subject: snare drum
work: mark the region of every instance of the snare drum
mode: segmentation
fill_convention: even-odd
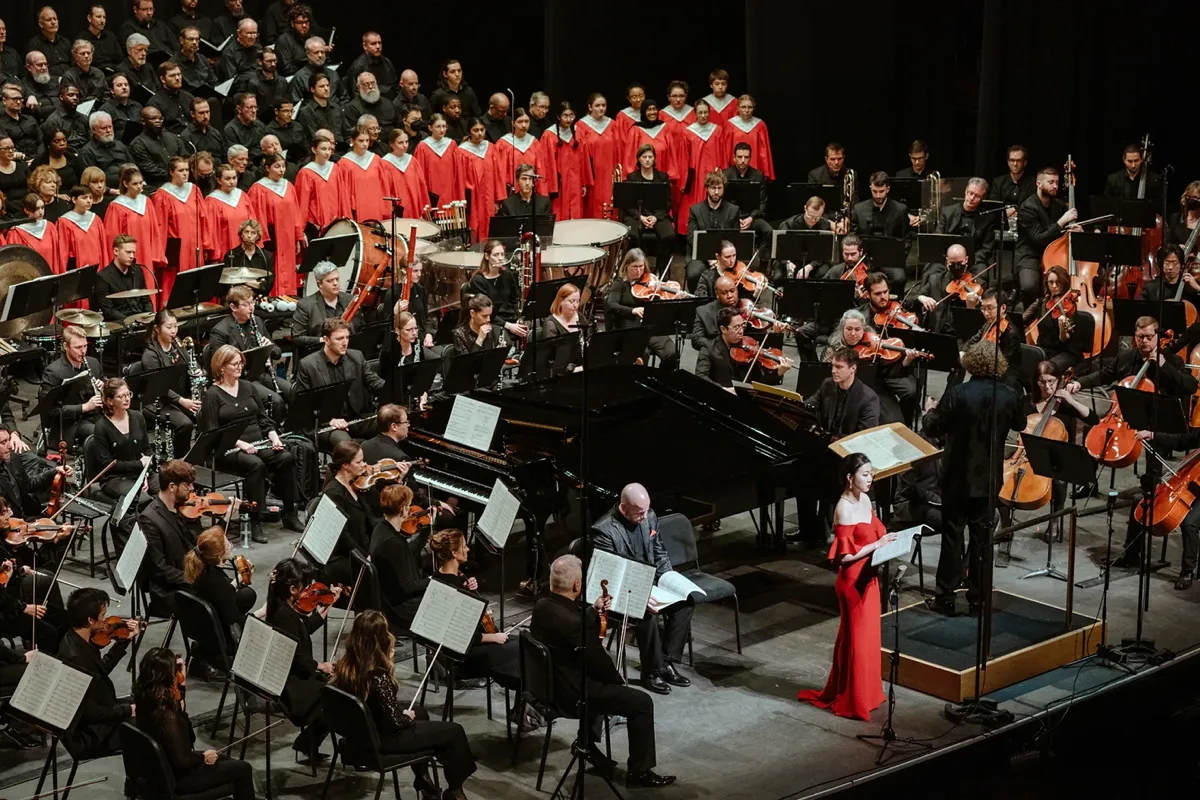
[[[54,356],[61,355],[60,348],[62,333],[62,326],[58,324],[27,328],[21,334],[24,340],[39,347]]]
[[[601,290],[616,272],[624,252],[625,241],[628,235],[628,227],[621,223],[609,220],[582,219],[556,222],[553,233],[553,243],[557,246],[588,246],[603,249],[607,257],[601,265],[596,279],[589,279],[589,284]]]
[[[483,257],[482,253],[475,251],[449,251],[434,253],[430,258],[431,265],[423,270],[421,282],[428,296],[429,308],[430,313],[452,306],[457,307],[460,301],[461,288],[480,267]]]
[[[339,236],[357,236],[357,243],[346,263],[338,266],[341,292],[352,293],[357,281],[365,282],[371,278],[375,271],[391,262],[389,235],[377,229],[363,226],[350,218],[342,218],[334,221],[323,231],[320,238]],[[311,270],[306,277],[305,294],[310,295],[318,291],[315,279]]]

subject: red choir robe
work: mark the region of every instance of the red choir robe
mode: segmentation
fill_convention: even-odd
[[[683,129],[683,139],[687,143],[689,152],[687,188],[682,198],[681,213],[676,217],[679,234],[686,234],[688,211],[693,204],[706,200],[705,178],[711,171],[724,169],[728,164],[728,149],[726,145],[727,127],[711,122],[703,127],[695,122]]]
[[[429,186],[422,165],[409,153],[398,156],[389,153],[383,157],[383,171],[386,190],[389,196],[401,198],[402,216],[411,219],[421,218],[423,210],[430,202]]]
[[[630,107],[626,107],[616,114],[614,118],[614,123],[616,124],[618,137],[623,148],[626,143],[631,131],[635,126],[642,119],[641,112]],[[625,168],[624,172],[627,174],[635,170],[637,166],[622,164]]]
[[[351,151],[344,154],[334,167],[335,178],[346,200],[353,218],[360,223],[370,220],[384,221],[392,218],[392,207],[389,201],[384,200],[384,175],[381,168],[380,158],[374,153],[369,151],[360,156]]]
[[[430,137],[421,140],[417,145],[414,157],[421,166],[426,177],[430,193],[437,196],[437,206],[444,206],[455,200],[465,200],[466,192],[464,177],[461,172],[461,163],[455,152],[458,146],[446,136],[437,142]],[[423,209],[417,209],[417,213],[410,216],[414,217],[423,216]]]
[[[210,263],[221,262],[228,251],[240,245],[239,227],[245,221],[254,217],[248,197],[242,190],[235,187],[232,192],[227,193],[217,190],[211,193],[203,200],[203,237],[206,260]]]
[[[275,279],[271,294],[275,296],[297,296],[299,282],[297,273],[298,259],[297,255],[302,245],[305,222],[298,201],[298,193],[289,181],[283,180],[276,182],[263,177],[251,187],[248,194],[254,218],[258,220],[264,229],[263,243],[275,241]]]
[[[546,175],[549,192],[552,196],[552,208],[556,221],[579,219],[584,217],[584,190],[591,187],[595,181],[586,147],[578,133],[578,127],[562,131],[554,124],[543,133],[540,141],[548,169],[541,174]]]
[[[719,124],[723,124],[735,116],[737,116],[738,108],[738,102],[736,97],[732,94],[728,93],[721,99],[717,98],[711,93],[703,98],[710,106],[710,121]]]
[[[13,227],[8,234],[7,244],[24,246],[33,249],[46,260],[53,274],[62,274],[65,270],[65,262],[60,260],[58,232],[56,223],[47,221],[43,219],[36,222],[32,220]]]
[[[766,123],[759,118],[753,117],[748,121],[743,120],[739,115],[729,119],[728,163],[732,163],[733,151],[737,144],[745,142],[752,146],[750,166],[761,171],[767,181],[771,181],[775,178],[772,155]]]
[[[677,113],[669,104],[659,109],[659,118],[666,122],[677,142],[677,157],[682,158],[685,165],[690,165],[690,146],[685,136],[686,128],[696,121],[694,107],[685,103],[684,107]],[[686,230],[687,206],[684,200],[685,188],[688,181],[687,166],[683,166],[680,171],[684,174],[678,181],[672,180],[671,193],[672,215],[677,224],[677,229],[681,234]]]
[[[166,264],[165,249],[165,238],[158,216],[152,212],[152,207],[146,195],[142,194],[133,199],[121,194],[113,199],[104,214],[105,252],[111,254],[114,238],[120,234],[130,234],[137,240],[136,263],[143,266],[148,288],[160,288],[157,284],[158,268]],[[160,308],[167,298],[162,298],[161,291],[154,301],[155,308]]]
[[[586,114],[576,126],[576,132],[585,148],[593,175],[593,184],[584,198],[583,208],[585,217],[598,219],[605,217],[604,204],[611,204],[613,196],[613,173],[619,162],[621,136],[619,124],[611,118],[605,117],[598,121]],[[625,171],[622,164],[622,170],[618,180],[624,180]]]
[[[685,104],[678,114],[669,104],[659,109],[660,118],[668,122],[673,122],[684,128],[696,121],[696,117],[693,105]]]
[[[485,140],[476,146],[468,141],[458,145],[456,153],[469,195],[468,222],[475,242],[483,242],[487,240],[490,221],[494,213],[496,203],[500,201],[496,195],[498,185],[502,185],[496,170],[497,158],[495,145]]]
[[[151,198],[152,211],[158,218],[162,232],[167,263],[157,268],[158,281],[161,292],[156,298],[156,310],[168,301],[177,273],[201,266],[205,263],[202,249],[202,216],[204,200],[198,187],[189,182],[179,188],[169,183],[161,185]]]
[[[350,204],[346,192],[346,185],[335,175],[335,162],[328,160],[323,167],[313,162],[306,163],[297,173],[295,183],[299,204],[306,226],[312,226],[316,232],[320,232],[337,219],[350,217]]]
[[[103,220],[91,210],[79,216],[73,210],[67,212],[57,221],[58,249],[58,258],[65,271],[95,265],[102,268],[111,258],[111,252],[104,251],[105,237]],[[76,302],[69,303],[67,307],[89,308],[89,301],[84,299]]]
[[[505,135],[496,143],[498,176],[501,186],[496,195],[499,201],[503,201],[508,195],[510,186],[515,192],[515,169],[522,164],[529,164],[534,166],[538,174],[545,176],[550,171],[544,153],[545,148],[540,140],[529,134],[519,141],[511,133]],[[549,195],[548,180],[537,180],[535,184],[535,191],[544,196]]]
[[[682,204],[682,190],[687,178],[688,160],[686,147],[677,133],[678,124],[672,122],[662,121],[657,125],[648,129],[636,125],[630,129],[630,133],[627,139],[623,164],[627,175],[637,170],[639,166],[636,154],[641,145],[648,143],[653,146],[656,154],[655,169],[667,173],[670,183],[670,194],[672,215],[677,226],[680,224],[680,208]]]

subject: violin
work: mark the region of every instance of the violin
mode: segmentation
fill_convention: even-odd
[[[251,587],[255,566],[245,555],[239,554],[232,557],[230,560],[235,570],[238,583],[242,586]]]
[[[303,613],[311,613],[319,608],[332,606],[338,600],[334,588],[323,583],[315,581],[308,586],[301,590],[295,600],[295,607]],[[346,590],[345,586],[341,587],[343,594]]]
[[[1037,475],[1030,468],[1023,441],[1012,456],[1005,461],[1003,469],[1003,483],[1000,491],[999,500],[1015,509],[1030,510],[1040,508],[1051,500],[1053,484],[1052,478]],[[1029,415],[1024,433],[1064,442],[1068,440],[1069,435],[1063,421],[1054,416],[1061,399],[1055,394],[1046,403],[1042,412]],[[1063,385],[1071,379],[1072,373],[1069,369],[1059,384]]]
[[[494,634],[498,632],[498,628],[489,607],[486,607],[481,619],[481,623],[484,633],[490,634]]]
[[[230,498],[218,492],[211,492],[202,496],[194,492],[189,494],[188,498],[177,506],[177,511],[184,517],[190,520],[195,520],[205,515],[223,515],[228,512],[232,503],[239,500],[238,498]],[[242,500],[239,505],[248,510],[254,510],[258,507],[255,502]]]
[[[660,299],[677,299],[694,297],[694,295],[684,290],[679,282],[660,280],[647,271],[642,274],[641,278],[631,285],[631,290],[635,298],[645,301]]]
[[[782,291],[770,285],[763,273],[751,270],[749,265],[739,261],[732,269],[726,270],[722,274],[732,280],[747,291],[757,294],[764,289],[778,296],[782,296]]]
[[[5,560],[0,566],[0,587],[7,586],[14,574],[14,566],[11,560]]]
[[[599,618],[599,639],[603,642],[607,632],[607,610],[601,610],[598,612]],[[607,598],[611,601],[612,596],[608,591],[608,580],[601,580],[601,598]]]
[[[787,321],[781,321],[772,309],[756,306],[750,298],[742,298],[736,308],[747,324],[757,330],[772,328],[777,325],[791,331],[796,331],[796,326]]]
[[[744,337],[740,343],[730,345],[730,352],[731,360],[736,364],[747,366],[756,361],[763,369],[776,370],[782,366],[791,366],[791,360],[785,357],[780,348],[774,348],[760,347],[758,342],[752,337]]]
[[[115,639],[129,639],[134,633],[130,623],[140,623],[144,625],[144,621],[135,619],[125,619],[118,616],[108,616],[102,623],[102,627],[92,632],[89,638],[91,643],[102,648],[107,646]]]
[[[57,515],[61,507],[62,497],[66,484],[66,474],[61,471],[56,471],[51,483],[48,502],[44,512],[51,517]],[[69,457],[67,442],[60,440],[58,450],[61,464],[65,466]]]
[[[18,546],[30,541],[45,542],[58,541],[70,534],[73,525],[66,523],[58,523],[49,518],[42,518],[32,522],[27,522],[17,519],[10,519],[8,529],[5,535],[5,542],[12,546]]]
[[[1070,321],[1078,311],[1077,300],[1079,293],[1077,289],[1070,289],[1059,296],[1042,315],[1026,328],[1026,339],[1029,344],[1037,344],[1039,333],[1038,326],[1045,318],[1050,317],[1056,320],[1061,318],[1065,315]]]
[[[432,508],[427,510],[418,505],[410,505],[407,516],[401,523],[401,532],[407,535],[412,535],[418,532],[422,528],[427,527],[432,524],[435,513]]]
[[[947,296],[956,296],[965,302],[970,294],[981,296],[983,292],[983,285],[978,282],[978,278],[997,265],[994,263],[980,271],[978,275],[974,275],[968,270],[964,269],[963,273],[960,278],[952,279],[946,288]]]
[[[895,362],[910,355],[923,359],[932,359],[933,355],[925,351],[905,347],[902,340],[894,337],[882,338],[877,333],[865,331],[862,339],[854,348],[860,359],[881,359],[886,362]]]
[[[864,284],[867,274],[867,268],[865,264],[866,255],[864,253],[855,265],[841,274],[840,279],[852,281],[856,284],[856,295],[861,297],[865,293]]]
[[[895,300],[889,300],[888,304],[883,310],[877,311],[874,315],[873,320],[881,329],[889,327],[904,329],[910,329],[918,331],[923,331],[916,316],[912,314],[904,312],[901,304]]]
[[[379,484],[399,483],[404,477],[401,470],[401,465],[414,465],[426,463],[425,459],[419,459],[401,462],[391,458],[385,458],[374,464],[367,465],[365,471],[352,481],[353,488],[359,491],[366,491]]]
[[[1004,334],[1008,329],[1010,324],[1006,318],[1001,318],[998,323],[992,323],[982,338],[988,342],[996,343],[998,336]]]

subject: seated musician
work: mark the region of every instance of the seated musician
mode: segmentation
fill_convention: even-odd
[[[880,424],[880,398],[871,387],[857,379],[858,356],[855,350],[848,346],[831,347],[828,360],[831,364],[831,377],[823,380],[816,393],[804,403],[811,408],[817,416],[823,430],[835,440]]]
[[[338,540],[322,572],[328,583],[353,584],[355,576],[351,572],[350,552],[354,548],[365,556],[369,551],[370,537],[376,521],[364,494],[353,487],[354,480],[366,471],[362,448],[356,442],[345,440],[334,446],[329,471],[322,493],[331,499],[346,520]]]
[[[297,358],[309,354],[321,347],[322,327],[327,318],[342,318],[353,299],[351,295],[341,291],[339,270],[332,262],[322,261],[317,264],[311,272],[318,289],[315,293],[299,300],[291,322],[292,341],[298,351]],[[351,333],[358,333],[364,324],[361,316],[356,316],[351,323]]]
[[[824,149],[824,162],[821,166],[814,168],[807,173],[807,182],[824,185],[836,185],[840,191],[844,189],[845,179],[854,172],[846,167],[845,160],[845,149],[841,144],[834,142],[829,142]],[[852,195],[851,200],[857,200]]]
[[[222,789],[222,795],[238,800],[255,800],[253,769],[248,762],[220,755],[216,749],[209,748],[201,752],[193,749],[196,738],[193,723],[186,710],[186,685],[178,685],[178,674],[186,669],[183,659],[166,647],[156,647],[148,651],[142,659],[131,696],[138,712],[135,721],[138,728],[156,741],[173,774],[174,784],[180,793],[191,795]]]
[[[706,262],[695,259],[688,262],[686,269],[689,276],[696,275],[694,283],[689,277],[689,289],[696,297],[716,297],[714,285],[718,278],[727,272],[736,271],[739,262],[736,246],[732,242],[725,240],[720,240],[717,245],[714,258]]]
[[[1156,257],[1160,266],[1160,275],[1155,279],[1146,281],[1142,299],[1153,301],[1165,300],[1169,301],[1178,299],[1188,301],[1195,305],[1200,303],[1200,283],[1191,272],[1183,269],[1184,257],[1183,248],[1176,244],[1168,244],[1158,249]]]
[[[26,580],[32,570],[28,564],[23,564],[25,553],[14,554],[7,544],[0,540],[0,569],[12,569],[7,585],[0,588],[0,637],[19,641],[32,636],[37,648],[52,654],[56,654],[60,637],[58,631],[47,618],[48,609],[46,604],[27,603],[26,598],[32,600],[32,587]],[[12,669],[16,664],[25,664],[25,659],[19,657],[19,661],[5,660],[0,649],[0,687],[7,688],[9,683],[5,674],[18,680],[23,669]],[[9,531],[11,522],[18,521],[12,515],[12,511],[4,496],[0,494],[0,530]],[[4,432],[0,429],[0,454],[5,450]]]
[[[63,637],[58,650],[58,657],[65,663],[88,674],[92,678],[83,699],[75,722],[64,743],[71,754],[77,759],[106,757],[120,751],[120,724],[134,717],[134,705],[126,699],[119,699],[110,675],[123,658],[134,638],[142,632],[141,622],[134,619],[126,620],[131,636],[127,638],[114,637],[112,646],[102,655],[102,648],[90,641],[93,634],[106,629],[105,621],[108,615],[109,595],[101,589],[86,587],[72,591],[66,603],[67,620],[71,628]]]
[[[644,251],[635,247],[627,251],[623,258],[617,276],[608,285],[605,302],[606,326],[610,331],[637,327],[642,324],[645,302],[636,298],[631,287],[641,279],[647,268],[646,257]],[[677,351],[674,337],[659,334],[650,336],[647,351],[659,357],[661,369],[671,371],[678,367],[680,357]]]
[[[455,354],[468,354],[505,346],[505,341],[500,327],[492,324],[494,305],[488,295],[478,294],[471,297],[466,304],[466,316],[453,331],[453,345]],[[450,365],[446,361],[445,368]]]
[[[92,307],[102,313],[107,322],[122,322],[128,317],[142,313],[151,313],[154,309],[148,296],[112,299],[110,295],[127,291],[146,289],[146,268],[136,262],[138,243],[134,236],[127,234],[118,234],[113,238],[112,261],[97,272]]]
[[[1179,576],[1174,584],[1175,590],[1184,591],[1190,589],[1197,575],[1197,561],[1200,554],[1200,503],[1193,503],[1179,526],[1182,536],[1182,551]],[[1200,428],[1190,427],[1187,433],[1182,434],[1148,431],[1137,431],[1138,440],[1150,443],[1159,452],[1182,451],[1190,455],[1200,444]],[[1138,566],[1142,559],[1140,529],[1131,515],[1127,537],[1125,554],[1113,562],[1115,566]],[[1157,459],[1149,458],[1147,470],[1161,476],[1161,467]],[[1135,504],[1135,510],[1141,504]]]
[[[225,639],[226,654],[232,657],[241,638],[245,616],[253,609],[258,596],[251,586],[240,583],[235,570],[226,570],[232,559],[232,545],[221,526],[212,526],[197,537],[196,546],[185,555],[183,571],[188,590],[208,603],[216,613]],[[217,663],[216,654],[198,653],[193,649],[193,661],[191,671],[195,674],[196,658],[201,657],[209,663]]]
[[[1153,382],[1156,391],[1161,394],[1179,398],[1188,398],[1197,391],[1199,384],[1193,371],[1188,369],[1182,359],[1170,350],[1159,350],[1158,320],[1149,316],[1141,316],[1136,321],[1132,348],[1121,352],[1098,369],[1067,384],[1066,389],[1073,394],[1082,389],[1115,384],[1124,378],[1137,375],[1146,365],[1145,377]]]
[[[94,439],[96,463],[100,465],[112,464],[102,479],[101,490],[112,501],[120,500],[133,486],[145,466],[151,462],[153,450],[144,416],[140,411],[130,409],[133,393],[122,378],[110,378],[105,380],[101,391],[103,414],[95,428]]]
[[[398,631],[408,631],[419,607],[428,582],[426,561],[422,552],[427,538],[415,534],[410,536],[401,531],[401,526],[408,518],[413,498],[412,489],[399,483],[385,486],[380,496],[382,519],[374,526],[369,543],[369,553],[378,575],[383,610],[389,621]]]
[[[88,341],[83,329],[77,325],[63,328],[62,335],[63,355],[49,364],[43,372],[39,399],[44,399],[51,390],[65,383],[71,383],[56,405],[44,411],[42,423],[48,434],[50,442],[65,441],[68,445],[81,444],[92,434],[100,416],[101,400],[99,389],[102,376],[101,366],[97,359],[87,355]]]
[[[622,222],[628,227],[632,247],[641,251],[655,253],[658,271],[669,265],[676,237],[674,224],[668,207],[649,209],[640,208],[622,209]],[[636,154],[638,168],[626,176],[625,181],[636,183],[669,183],[668,173],[655,169],[656,152],[652,144],[646,143],[639,147]]]
[[[1026,329],[1033,325],[1037,325],[1038,333],[1037,346],[1041,348],[1049,359],[1063,372],[1078,365],[1092,344],[1095,321],[1088,314],[1072,313],[1074,306],[1067,294],[1070,287],[1070,278],[1062,266],[1054,266],[1047,270],[1043,279],[1043,296],[1024,310],[1023,321]]]
[[[1200,224],[1200,181],[1194,181],[1188,183],[1185,187],[1180,198],[1180,210],[1169,215],[1164,236],[1164,242],[1168,244],[1184,245],[1189,239],[1197,224]]]
[[[259,289],[263,295],[268,295],[274,282],[274,258],[260,246],[263,233],[262,227],[256,219],[248,219],[241,222],[238,227],[239,244],[226,252],[223,259],[225,269],[251,269],[267,271],[268,276],[260,279]]]
[[[861,240],[856,234],[848,234],[842,238],[840,247],[843,261],[829,266],[822,273],[818,264],[807,265],[796,272],[796,278],[809,278],[823,280],[838,280],[851,275],[857,267],[863,264],[866,254]],[[798,351],[804,360],[817,361],[817,347],[824,344],[832,329],[824,322],[814,320],[803,323],[797,332],[796,337]],[[865,287],[860,285],[856,292],[859,297],[865,297]]]
[[[298,532],[304,530],[296,514],[296,486],[294,457],[284,446],[275,424],[265,409],[266,394],[263,388],[241,378],[246,359],[234,345],[221,345],[211,358],[211,372],[215,379],[204,396],[201,431],[208,431],[236,423],[248,423],[235,444],[237,453],[216,453],[216,467],[244,477],[245,499],[256,504],[250,512],[252,540],[258,543],[267,543],[261,524],[262,512],[265,507],[268,475],[274,492],[281,502],[284,528]]]
[[[910,425],[915,413],[919,389],[914,371],[915,354],[909,351],[896,361],[886,361],[881,358],[870,358],[865,362],[873,366],[873,388],[880,398],[880,423],[903,422]],[[829,345],[824,354],[825,360],[830,361],[834,352],[843,347],[867,349],[864,341],[868,335],[877,333],[868,323],[865,312],[857,309],[848,309],[843,315],[829,340]],[[878,273],[874,273],[867,280],[873,284],[872,291],[888,292],[887,278]]]
[[[39,459],[32,459],[28,462],[15,452],[12,446],[12,429],[0,423],[0,498],[6,499],[13,518],[20,519],[32,519],[40,516],[44,505],[41,499],[49,490],[56,474],[62,474],[68,478],[75,473],[70,465],[54,466],[49,462]]]
[[[1059,171],[1053,167],[1044,167],[1037,173],[1034,193],[1025,199],[1018,209],[1018,239],[1015,254],[1021,298],[1027,309],[1036,302],[1039,284],[1042,280],[1042,260],[1046,248],[1058,239],[1068,230],[1080,230],[1073,224],[1078,218],[1078,208],[1067,209],[1066,204],[1058,199],[1059,185]]]
[[[500,323],[505,331],[517,338],[524,339],[528,333],[528,327],[520,322],[522,294],[518,276],[512,269],[506,268],[505,248],[501,241],[493,239],[485,243],[480,267],[471,278],[463,293],[474,296],[483,295],[491,299],[493,306],[493,318]]]
[[[726,178],[722,172],[715,170],[704,177],[706,197],[704,201],[694,204],[689,208],[688,219],[688,227],[689,237],[694,240],[699,231],[740,230],[740,212],[736,205],[724,200]],[[701,275],[706,267],[703,262],[693,260],[688,262],[686,270],[686,288],[695,294]]]
[[[515,181],[516,191],[500,202],[496,216],[515,217],[544,217],[553,214],[549,198],[534,192],[537,170],[534,165],[523,163],[518,165],[515,171]]]
[[[365,438],[371,434],[373,427],[369,421],[361,418],[368,416],[375,407],[370,395],[380,393],[386,385],[382,378],[367,366],[362,352],[349,348],[351,325],[337,316],[324,320],[322,327],[322,348],[302,359],[296,371],[295,384],[297,392],[339,383],[347,380],[351,381],[338,415],[327,422],[335,429],[318,437],[318,446],[327,451],[338,443],[351,438]]]
[[[734,146],[732,165],[722,171],[727,183],[740,182],[758,182],[760,186],[758,207],[752,210],[739,209],[739,229],[753,231],[760,246],[767,246],[771,243],[773,229],[765,217],[767,194],[767,181],[762,172],[750,165],[753,154],[752,146],[746,142],[740,142]]]
[[[737,395],[732,383],[736,380],[745,380],[746,370],[734,364],[730,351],[731,347],[741,345],[744,337],[745,320],[735,308],[721,307],[716,316],[716,322],[719,333],[700,353],[697,363],[696,374],[720,386],[732,394]],[[781,377],[792,365],[789,359],[783,358],[774,371]]]
[[[982,204],[988,193],[988,182],[982,177],[973,177],[968,180],[962,202],[943,206],[936,228],[936,233],[959,236],[971,236],[974,247],[973,268],[977,273],[992,263],[995,250],[995,232],[1000,222],[1000,214],[983,211]],[[982,277],[987,286],[1000,286],[1000,272],[998,266]]]
[[[380,352],[380,371],[390,382],[393,369],[429,360],[436,357],[433,350],[420,343],[420,329],[418,319],[412,312],[401,310],[401,304],[398,300],[395,307],[393,336],[386,338]]]
[[[152,414],[165,415],[172,432],[173,442],[172,455],[177,458],[184,458],[190,446],[196,413],[201,409],[201,401],[192,399],[191,377],[185,368],[178,381],[151,409]],[[147,335],[146,345],[141,357],[142,370],[154,370],[186,362],[186,357],[178,342],[178,321],[171,311],[164,309],[157,312]]]
[[[910,228],[915,225],[914,218],[903,203],[889,200],[890,179],[885,172],[875,172],[870,177],[871,199],[855,204],[850,219],[850,230],[860,235],[885,237],[908,240]],[[906,279],[904,264],[879,267],[879,271],[885,273],[894,293],[902,296]]]
[[[824,216],[826,204],[823,198],[814,195],[806,201],[803,212],[785,220],[777,228],[781,231],[807,231],[812,230],[833,231],[832,223]],[[779,260],[773,263],[772,282],[777,283],[789,278],[805,278],[813,276],[813,274],[822,275],[829,269],[829,263],[814,258],[814,261],[799,267],[789,260]]]
[[[207,349],[211,352],[224,345],[231,345],[241,352],[267,345],[271,346],[265,371],[258,376],[246,376],[264,390],[268,398],[272,415],[278,423],[286,418],[286,403],[290,402],[293,395],[292,385],[288,380],[277,375],[273,365],[282,355],[281,348],[272,341],[262,318],[255,313],[254,292],[249,286],[237,285],[227,290],[226,301],[231,314],[219,319],[210,331]]]
[[[651,507],[650,496],[642,485],[633,482],[623,488],[619,502],[592,525],[593,548],[655,567],[655,582],[673,569],[662,537],[657,535],[658,517]],[[691,599],[666,608],[660,613],[648,613],[634,625],[641,661],[641,682],[645,689],[660,694],[669,694],[672,686],[689,687],[692,681],[679,673],[675,665],[682,663],[684,648],[689,638],[694,607]],[[664,629],[660,635],[660,618]]]
[[[435,344],[434,339],[439,321],[430,313],[428,292],[421,282],[426,266],[426,259],[418,256],[408,268],[401,264],[393,286],[382,293],[378,308],[378,314],[390,313],[394,323],[401,312],[407,312],[415,317],[417,324],[417,340],[434,355],[438,355],[439,348]],[[408,302],[402,299],[402,295],[406,272],[411,274],[412,283]],[[388,343],[385,339],[385,348]]]
[[[723,309],[727,308],[736,312],[739,306],[738,285],[730,277],[722,275],[715,281],[715,298],[704,305],[697,307],[690,339],[692,348],[700,353],[706,351],[711,343],[719,337],[718,317]]]
[[[580,596],[583,592],[583,565],[575,555],[564,555],[553,561],[550,572],[550,595],[539,599],[534,607],[530,625],[530,634],[552,654],[556,700],[561,708],[575,707],[583,690],[584,672],[580,669],[579,645],[585,641],[587,707],[591,715],[589,750],[591,761],[597,770],[610,776],[615,765],[597,746],[601,738],[604,715],[617,714],[626,717],[629,739],[626,786],[666,786],[676,781],[674,776],[659,775],[652,770],[656,765],[654,702],[648,694],[625,683],[606,651],[599,635],[599,612],[607,612],[612,598],[600,597],[582,616]],[[609,624],[618,624],[610,618]]]
[[[170,616],[174,611],[175,591],[187,587],[183,572],[185,554],[195,546],[199,526],[183,517],[179,510],[193,492],[196,478],[195,466],[180,459],[173,459],[160,466],[158,473],[158,492],[137,516],[137,522],[147,541],[147,550],[139,577],[150,598],[149,613],[156,616]]]
[[[582,369],[582,357],[579,307],[582,297],[579,287],[572,283],[568,283],[561,285],[551,304],[548,316],[542,319],[541,338],[549,339],[561,336],[574,336],[570,341],[569,354],[556,360],[553,369],[553,375],[561,375]]]
[[[1023,334],[1016,326],[1008,322],[1008,311],[1003,292],[994,288],[984,290],[979,306],[986,323],[966,341],[966,348],[984,338],[994,342],[996,337],[997,324],[1003,320],[999,332],[999,347],[1009,367],[1001,380],[1016,389],[1022,383],[1021,370],[1021,345],[1023,341]]]
[[[944,264],[930,264],[925,269],[918,286],[911,291],[917,292],[916,303],[924,314],[924,327],[933,332],[954,335],[952,316],[948,308],[957,307],[976,308],[981,296],[969,291],[965,300],[956,295],[948,296],[948,286],[953,281],[960,280],[967,271],[968,263],[967,251],[962,245],[954,244],[947,249]]]

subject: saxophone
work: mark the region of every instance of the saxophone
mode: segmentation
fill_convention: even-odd
[[[195,402],[200,402],[203,394],[204,388],[207,383],[207,379],[197,360],[194,348],[194,342],[190,336],[180,341],[180,345],[184,352],[187,365],[187,372],[189,380],[191,399]]]

